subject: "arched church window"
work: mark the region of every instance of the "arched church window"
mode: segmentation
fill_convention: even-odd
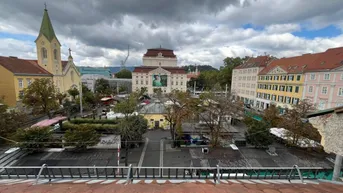
[[[57,49],[54,49],[54,60],[57,60],[58,59],[57,54]]]
[[[72,70],[70,73],[72,84],[74,81],[74,72]]]
[[[42,57],[43,59],[47,58],[47,49],[43,47],[41,50]]]

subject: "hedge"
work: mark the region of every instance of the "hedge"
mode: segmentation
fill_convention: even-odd
[[[71,130],[76,129],[80,127],[90,127],[97,131],[98,132],[115,133],[119,133],[119,130],[117,125],[111,124],[75,124],[68,122],[62,124],[64,125],[62,126],[63,130]]]
[[[91,119],[81,118],[77,118],[75,119],[71,119],[70,122],[74,124],[110,124],[114,125],[118,124],[119,121],[116,119]]]

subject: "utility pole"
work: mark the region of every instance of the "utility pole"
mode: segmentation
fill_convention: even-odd
[[[228,85],[226,83],[225,96],[227,98]]]
[[[194,79],[194,89],[193,87],[194,91],[194,95],[196,95],[195,91],[196,93],[196,81]]]
[[[82,118],[83,116],[83,112],[82,99],[82,95],[83,97],[82,92],[82,82],[80,82],[80,98],[79,96],[80,100],[80,114]]]

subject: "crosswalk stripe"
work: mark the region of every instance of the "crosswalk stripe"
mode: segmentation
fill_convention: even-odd
[[[264,179],[263,181],[273,184],[281,184],[283,183],[276,180],[272,180]]]
[[[55,183],[63,183],[75,181],[71,179],[64,179],[62,180],[57,180],[52,182]]]
[[[22,180],[15,182],[8,183],[7,185],[9,185],[21,183],[27,183],[35,181],[32,179],[28,179],[26,180]]]
[[[204,180],[196,180],[196,182],[202,183],[206,183],[206,181]]]
[[[98,183],[104,181],[102,180],[92,180],[85,183],[88,184],[93,184]]]

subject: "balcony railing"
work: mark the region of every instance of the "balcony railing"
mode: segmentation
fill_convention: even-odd
[[[0,170],[0,179],[38,179],[46,179],[50,180],[55,179],[118,179],[126,179],[127,181],[135,179],[210,179],[217,181],[220,179],[286,179],[290,180],[297,179],[323,179],[330,180],[332,175],[333,170],[317,167],[296,167],[298,166],[281,168],[267,167],[252,167],[248,168],[236,167],[183,167],[136,167],[130,166],[126,167],[108,166],[49,166],[45,164],[41,166],[16,166],[2,167]]]

